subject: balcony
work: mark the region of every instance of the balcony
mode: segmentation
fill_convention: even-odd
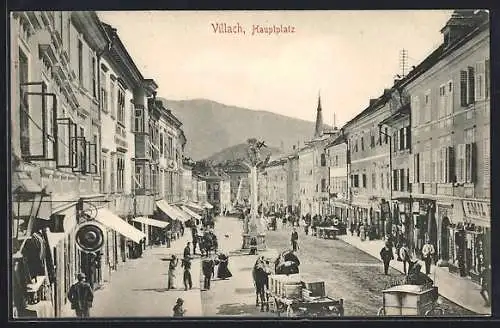
[[[116,124],[115,130],[115,134],[114,139],[117,146],[119,148],[126,150],[128,149],[127,134],[125,128],[118,124]]]

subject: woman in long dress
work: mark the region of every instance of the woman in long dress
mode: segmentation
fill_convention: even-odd
[[[232,275],[228,268],[228,256],[222,253],[218,254],[218,259],[217,278],[222,279],[227,279],[231,277],[232,277]]]
[[[175,289],[176,279],[176,270],[179,262],[176,256],[174,255],[172,255],[172,257],[169,263],[168,278],[168,284],[167,288],[168,290],[173,289]]]

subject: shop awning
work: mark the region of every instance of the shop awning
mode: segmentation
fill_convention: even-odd
[[[167,227],[169,223],[167,222],[153,219],[144,217],[137,217],[132,220],[132,221],[137,222],[156,227],[163,228]]]
[[[184,221],[184,216],[174,207],[170,205],[164,200],[161,200],[156,202],[157,205],[159,209],[173,219],[178,220]]]
[[[180,207],[176,207],[176,210],[181,214],[182,218],[181,220],[184,222],[188,221],[192,219],[192,216],[186,212],[179,206]]]
[[[142,239],[146,237],[144,233],[134,227],[123,220],[118,216],[114,213],[107,209],[103,208],[99,209],[95,218],[98,221],[107,227],[134,241],[134,242],[139,243]]]
[[[201,220],[202,218],[201,216],[196,213],[192,211],[187,207],[185,206],[181,206],[182,210],[188,214],[192,217],[196,219]]]
[[[56,248],[57,244],[62,240],[63,240],[66,234],[67,233],[57,233],[47,232],[47,236],[49,247],[52,249]]]
[[[198,210],[202,211],[204,210],[203,206],[202,206],[191,201],[187,201],[186,203],[185,201],[185,205],[195,209]]]
[[[213,207],[213,205],[209,204],[211,203],[205,202],[204,201],[203,206],[208,209],[212,209]]]

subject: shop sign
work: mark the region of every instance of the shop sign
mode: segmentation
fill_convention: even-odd
[[[463,200],[463,205],[465,216],[466,217],[471,218],[486,219],[490,219],[490,205],[489,203],[474,201],[469,201],[465,200],[464,202]]]
[[[399,203],[398,206],[399,207],[399,211],[400,213],[404,213],[405,211],[405,204],[403,203]]]
[[[390,206],[388,202],[385,202],[381,203],[381,208],[382,214],[389,214],[390,212]]]

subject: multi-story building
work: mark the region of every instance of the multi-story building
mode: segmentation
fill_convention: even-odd
[[[229,211],[232,207],[231,196],[231,183],[230,178],[231,177],[227,176],[222,180],[220,182],[220,196],[221,212]]]
[[[329,180],[327,163],[324,148],[327,143],[339,132],[337,131],[326,133],[324,131],[322,114],[321,99],[318,98],[317,112],[314,138],[306,143],[306,146],[299,150],[300,199],[301,213],[303,215],[309,214],[314,215],[324,215],[328,214],[328,180]]]
[[[299,158],[298,151],[295,146],[294,146],[291,154],[287,156],[287,165],[286,163],[287,179],[286,197],[287,210],[289,213],[293,213],[300,214],[300,193],[299,170]]]
[[[207,184],[205,180],[203,180],[203,177],[199,176],[197,176],[197,192],[198,202],[202,204],[206,203],[208,201],[207,192]]]
[[[195,193],[196,193],[193,182],[195,178],[193,177],[192,170],[195,163],[190,159],[185,157],[182,161],[182,181],[181,185],[182,193],[182,197],[181,197],[183,201],[196,201],[196,197]]]
[[[243,203],[249,200],[250,190],[249,177],[250,169],[243,164],[237,162],[235,163],[231,163],[223,166],[223,170],[228,174],[230,178],[231,198],[231,203],[234,204],[239,196],[239,202]]]
[[[383,127],[381,132],[378,125],[391,114],[391,108],[389,102],[392,93],[387,88],[381,97],[370,100],[369,106],[354,118],[343,126],[343,131],[348,143],[348,156],[350,161],[349,172],[349,184],[351,196],[352,215],[348,215],[358,224],[363,223],[370,233],[370,238],[380,238],[392,231],[390,209],[391,189],[391,167],[392,159],[390,149],[390,138],[388,127]]]
[[[490,128],[490,41],[488,13],[483,11],[457,10],[443,28],[443,43],[401,82],[400,87],[405,89],[411,98],[412,155],[410,161],[410,181],[412,185],[413,211],[417,213],[414,217],[416,229],[415,236],[419,248],[425,235],[436,246],[441,265],[449,265],[450,271],[478,280],[482,268],[490,263]]]
[[[37,304],[26,304],[26,298],[24,280],[36,279],[38,301],[45,301],[51,304],[48,316],[62,316],[69,307],[66,295],[78,272],[85,272],[92,286],[96,286],[110,277],[108,273],[119,266],[118,253],[123,244],[117,238],[121,234],[138,243],[144,234],[130,226],[126,231],[117,229],[115,223],[122,220],[113,212],[117,206],[100,193],[103,184],[101,176],[102,114],[104,106],[108,99],[102,91],[106,86],[100,80],[104,59],[115,47],[110,36],[94,12],[32,12],[13,12],[11,22],[11,109],[13,170],[13,238],[12,251],[15,263],[13,273],[13,299],[18,317],[26,316],[26,310],[32,309]],[[81,231],[81,223],[91,220],[102,232],[103,248],[99,247],[101,256],[96,257],[91,253],[82,251],[77,245],[85,242],[76,233]],[[24,247],[46,247],[51,251],[45,253],[47,258],[28,259],[34,266],[30,277],[20,276],[19,264],[30,256]],[[117,69],[123,78],[129,78],[130,72],[113,62],[113,69]],[[107,119],[105,123],[107,127],[112,125]],[[110,145],[116,150],[115,140]]]
[[[287,162],[286,158],[278,158],[269,162],[264,169],[266,173],[263,182],[267,183],[265,189],[266,193],[264,206],[273,212],[278,211],[282,212],[286,210],[287,202]]]
[[[348,184],[348,173],[347,150],[347,143],[344,136],[341,135],[329,143],[325,147],[325,151],[327,155],[327,159],[329,170],[329,197],[330,213],[335,215],[345,223],[347,223],[347,216],[350,203]]]

